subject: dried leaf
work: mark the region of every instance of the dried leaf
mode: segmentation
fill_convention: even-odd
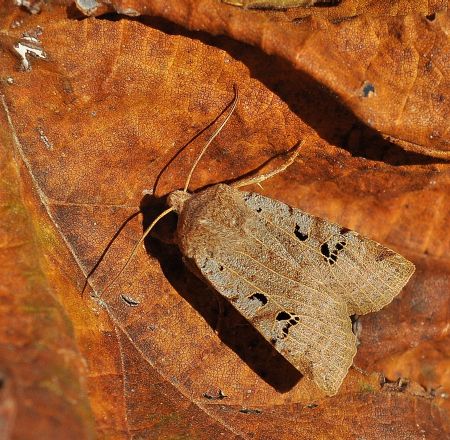
[[[254,8],[283,9],[295,7],[304,7],[311,6],[318,1],[312,0],[221,0],[225,3],[250,9]]]
[[[41,416],[42,400],[33,393],[27,403],[17,399],[17,423],[11,422],[11,391],[23,383],[12,379],[2,393],[1,417],[9,422],[14,435],[37,430],[35,420],[42,420],[42,437],[55,437],[55,414],[68,417],[62,426],[75,438],[92,437],[92,417],[99,437],[190,438],[240,437],[269,438],[353,437],[392,438],[442,438],[449,434],[446,369],[448,355],[436,349],[426,365],[433,374],[420,374],[421,354],[448,342],[449,239],[448,231],[450,170],[447,164],[402,151],[359,125],[355,118],[311,79],[284,62],[233,41],[185,31],[157,20],[149,21],[160,30],[132,21],[83,20],[61,19],[56,7],[33,18],[18,10],[1,22],[0,83],[3,105],[2,141],[22,171],[6,181],[18,182],[27,202],[25,216],[40,233],[31,233],[35,248],[25,253],[39,259],[49,290],[44,296],[32,289],[29,300],[58,310],[28,334],[47,345],[43,329],[53,329],[57,337],[46,364],[35,363],[34,374],[43,374],[53,365],[70,365],[69,384],[80,384],[78,391],[64,394]],[[207,134],[203,134],[171,161],[180,148],[214,119],[233,96],[232,84],[239,82],[242,103],[193,176],[194,188],[244,175],[304,137],[310,138],[298,163],[263,187],[261,193],[358,231],[403,253],[419,267],[409,286],[385,310],[358,319],[360,345],[355,364],[361,371],[352,368],[338,395],[328,398],[267,346],[247,322],[184,269],[177,249],[152,238],[114,289],[102,295],[102,288],[118,270],[142,231],[163,203],[141,193],[152,186],[165,166],[170,163],[158,180],[158,196],[180,187]],[[41,25],[39,41],[48,59],[30,58],[31,71],[23,71],[12,47],[27,33]],[[134,218],[119,235],[91,280],[92,290],[80,296],[85,277],[121,224],[142,203],[145,218]],[[10,368],[20,370],[18,356],[29,346],[7,333],[0,359],[8,359]],[[411,386],[390,388],[379,380],[381,372],[411,376]],[[9,328],[20,331],[23,321],[16,310],[1,308],[1,321],[10,314]],[[5,292],[6,305],[18,297],[19,284],[11,283]],[[9,359],[3,355],[15,340],[16,349]],[[362,139],[345,147],[337,139]],[[67,347],[75,353],[73,363],[66,361]],[[420,380],[426,391],[422,395],[413,381]],[[20,267],[13,281],[29,273]],[[33,390],[40,381],[29,375]],[[227,396],[213,401],[203,396]],[[157,232],[161,240],[167,231],[162,228]],[[124,296],[139,305],[130,306]],[[74,397],[66,405],[65,394]],[[20,19],[18,28],[10,25]]]
[[[447,55],[450,50],[447,32],[449,17],[445,12],[435,13],[444,7],[439,3],[424,7],[410,8],[385,2],[383,7],[376,2],[365,10],[358,10],[359,2],[343,2],[342,8],[321,8],[319,12],[300,9],[279,13],[244,10],[223,4],[218,4],[216,0],[142,1],[133,4],[130,15],[148,14],[161,16],[192,29],[230,36],[240,41],[260,47],[264,52],[282,57],[290,62],[292,66],[326,87],[357,116],[361,122],[404,149],[439,158],[450,158],[449,122],[450,102],[447,98],[450,74]],[[120,13],[127,14],[121,2],[110,4]],[[101,13],[104,9],[86,11],[78,2],[79,7],[86,13]],[[260,78],[271,88],[270,77]],[[296,102],[297,107],[304,106],[304,102]]]
[[[0,131],[1,141],[0,165],[2,178],[0,186],[1,218],[0,232],[1,240],[0,258],[2,269],[0,293],[0,318],[2,325],[0,336],[0,437],[4,439],[15,438],[63,438],[68,431],[71,438],[92,438],[94,431],[92,414],[83,377],[86,373],[73,332],[72,323],[76,323],[76,315],[67,316],[69,310],[55,298],[55,277],[44,259],[44,252],[53,252],[56,241],[54,231],[37,222],[43,214],[29,192],[30,176],[18,157],[11,135],[7,130],[9,114],[2,112],[0,117],[2,130]],[[45,248],[38,246],[37,241],[45,242]]]

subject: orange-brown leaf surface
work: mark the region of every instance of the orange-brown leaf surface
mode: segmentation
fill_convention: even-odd
[[[332,91],[365,124],[405,149],[437,157],[450,158],[449,126],[450,106],[446,91],[450,87],[448,55],[450,51],[448,32],[450,24],[445,2],[393,2],[377,1],[367,4],[357,1],[343,1],[339,7],[316,8],[293,8],[284,13],[247,10],[213,0],[116,0],[101,2],[92,1],[85,7],[85,1],[78,0],[77,5],[86,14],[99,14],[111,8],[125,15],[153,14],[172,20],[191,29],[230,36],[240,41],[258,46],[266,53],[279,56]]]
[[[4,268],[0,287],[0,438],[210,438],[305,439],[351,438],[440,439],[449,437],[450,348],[449,340],[450,242],[450,164],[444,159],[449,151],[448,19],[442,3],[372,2],[363,9],[360,2],[343,2],[338,7],[252,12],[215,1],[136,1],[113,5],[118,12],[148,14],[137,19],[119,19],[117,15],[83,19],[73,4],[30,4],[43,10],[38,14],[5,4],[0,11],[1,176],[0,197],[2,214],[0,259]],[[299,159],[286,172],[252,189],[353,229],[400,252],[415,263],[417,271],[402,293],[382,311],[354,319],[359,345],[354,365],[337,395],[329,398],[278,355],[236,311],[186,269],[177,248],[170,243],[175,217],[164,220],[114,286],[104,288],[121,267],[145,227],[164,207],[164,195],[182,186],[194,160],[213,128],[208,126],[233,99],[233,84],[239,85],[239,107],[198,166],[190,189],[237,178],[254,170],[301,139],[307,140]],[[87,277],[114,236],[115,240],[82,291]]]

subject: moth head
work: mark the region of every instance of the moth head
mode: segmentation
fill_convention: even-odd
[[[188,192],[180,190],[176,190],[169,194],[167,201],[169,207],[172,207],[174,211],[178,214],[182,211],[185,201],[189,199],[192,196]]]

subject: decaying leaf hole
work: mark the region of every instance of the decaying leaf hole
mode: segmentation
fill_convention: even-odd
[[[336,394],[350,367],[356,352],[356,338],[352,330],[351,315],[360,315],[380,310],[398,294],[414,272],[414,265],[400,255],[376,242],[360,236],[355,232],[256,193],[238,191],[240,187],[261,182],[283,171],[295,161],[301,146],[299,142],[284,164],[270,172],[239,180],[230,185],[217,184],[193,194],[187,191],[195,168],[211,143],[228,121],[238,103],[237,87],[229,114],[211,136],[192,166],[183,189],[171,192],[167,199],[169,207],[154,219],[137,243],[124,265],[104,290],[109,289],[123,272],[156,223],[172,211],[178,214],[176,241],[190,270],[208,283],[230,302],[258,331],[283,356],[304,375],[311,379],[328,395]]]

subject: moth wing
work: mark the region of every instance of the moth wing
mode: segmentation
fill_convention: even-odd
[[[318,217],[306,213],[276,200],[268,198],[256,193],[241,192],[245,205],[258,215],[270,235],[277,238],[272,245],[283,251],[287,257],[297,262],[300,271],[297,276],[307,285],[319,285],[327,293],[344,299],[348,307],[348,314],[364,314],[376,311],[389,304],[409,280],[415,269],[412,263],[397,253],[374,241],[361,236],[357,233]]]
[[[356,343],[349,316],[355,313],[361,314],[376,311],[391,301],[413,273],[414,266],[401,256],[371,240],[361,237],[356,233],[259,194],[240,192],[226,185],[218,184],[190,197],[180,214],[177,231],[180,248],[187,259],[196,266],[206,280],[235,306],[274,347],[304,374],[310,377],[329,395],[336,393],[346,374],[356,352]]]
[[[276,349],[304,374],[310,377],[329,395],[335,394],[346,375],[356,352],[356,340],[352,331],[347,305],[342,297],[327,289],[321,281],[312,277],[305,283],[301,276],[305,269],[292,256],[280,237],[280,231],[267,228],[265,220],[246,206],[242,198],[242,193],[224,185],[216,185],[195,196],[187,202],[179,217],[178,230],[180,248],[191,265],[195,265],[205,279],[220,293],[229,300]]]
[[[258,258],[264,248],[251,246],[256,252],[252,255],[234,247],[225,245],[196,260],[197,266],[206,280],[220,293],[227,298],[242,315],[291,363],[305,375],[311,379],[328,395],[336,394],[351,365],[356,352],[356,340],[345,303],[340,298],[328,295],[324,290],[302,286],[294,280],[275,273],[275,266],[281,262],[277,257],[273,259],[274,265],[270,266],[266,258]]]

